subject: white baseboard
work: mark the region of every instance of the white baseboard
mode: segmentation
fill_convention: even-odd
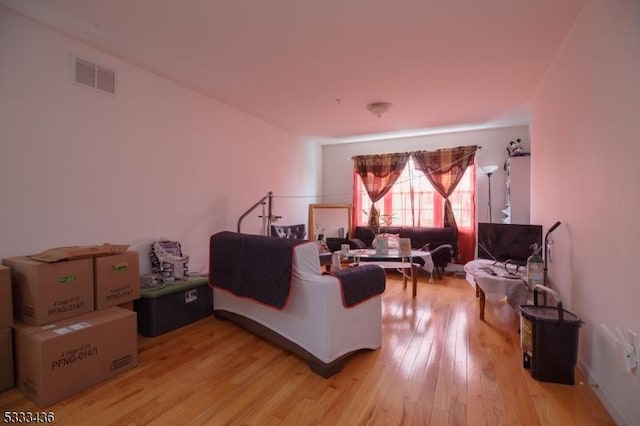
[[[587,379],[587,385],[591,387],[597,397],[603,405],[616,424],[620,426],[632,426],[633,424],[620,410],[612,399],[603,387],[599,386],[598,381],[585,366],[585,365],[578,360],[577,367]]]

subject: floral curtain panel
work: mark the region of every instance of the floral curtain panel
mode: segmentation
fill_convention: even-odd
[[[474,163],[477,146],[459,147],[442,149],[432,152],[424,151],[412,153],[416,167],[422,171],[435,188],[445,200],[445,205],[443,222],[445,226],[454,226],[458,231],[458,261],[464,263],[474,258],[475,246],[475,219],[469,229],[459,229],[452,210],[449,197],[455,189],[469,165]],[[475,174],[474,176],[474,188],[475,186]]]
[[[448,226],[457,227],[449,198],[459,182],[468,166],[474,162],[477,146],[467,146],[463,147],[447,148],[434,151],[420,151],[411,153],[417,168],[422,171],[434,187],[445,200],[444,221],[444,227]]]
[[[375,202],[379,200],[390,190],[401,174],[410,156],[410,153],[397,153],[395,154],[363,155],[353,157],[355,171],[360,177],[372,202],[371,208],[368,218],[368,224],[377,234],[379,223],[379,213],[375,206]]]
[[[379,212],[374,204],[385,196],[397,182],[412,155],[415,167],[422,172],[436,190],[444,199],[444,208],[442,226],[454,226],[458,231],[458,261],[465,262],[474,258],[475,248],[475,197],[472,191],[469,202],[470,214],[472,219],[470,227],[459,228],[455,219],[450,198],[463,176],[467,168],[474,163],[477,146],[463,146],[465,147],[448,148],[435,151],[421,151],[409,153],[384,154],[380,155],[365,155],[353,157],[354,163],[354,172],[358,175],[372,203],[367,222],[369,226],[377,233],[379,224]],[[475,188],[475,173],[472,173],[472,183],[471,188]],[[354,179],[354,194],[358,194],[358,187]],[[354,223],[358,222],[354,217]]]

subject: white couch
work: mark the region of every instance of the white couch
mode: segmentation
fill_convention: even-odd
[[[228,290],[217,288],[215,282],[215,276],[210,276],[210,281],[213,288],[213,304],[215,318],[231,320],[259,335],[297,354],[308,361],[312,371],[324,377],[330,377],[342,369],[344,359],[350,354],[361,349],[378,349],[381,344],[381,294],[374,295],[352,307],[344,307],[340,281],[336,276],[322,275],[317,246],[314,242],[305,242],[292,247],[292,272],[289,296],[286,304],[282,310],[256,301],[250,298],[237,296]]]

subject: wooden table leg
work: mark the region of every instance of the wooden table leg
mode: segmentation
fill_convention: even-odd
[[[477,292],[479,295],[479,307],[480,309],[479,316],[481,320],[484,320],[484,316],[485,308],[486,297],[484,292],[476,283],[476,288]]]
[[[417,295],[417,281],[418,275],[417,266],[416,264],[412,264],[411,268],[412,286],[412,296],[414,299]]]

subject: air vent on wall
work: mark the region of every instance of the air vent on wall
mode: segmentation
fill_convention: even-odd
[[[115,72],[74,55],[73,57],[74,77],[74,81],[79,84],[106,92],[111,94],[115,94]]]

